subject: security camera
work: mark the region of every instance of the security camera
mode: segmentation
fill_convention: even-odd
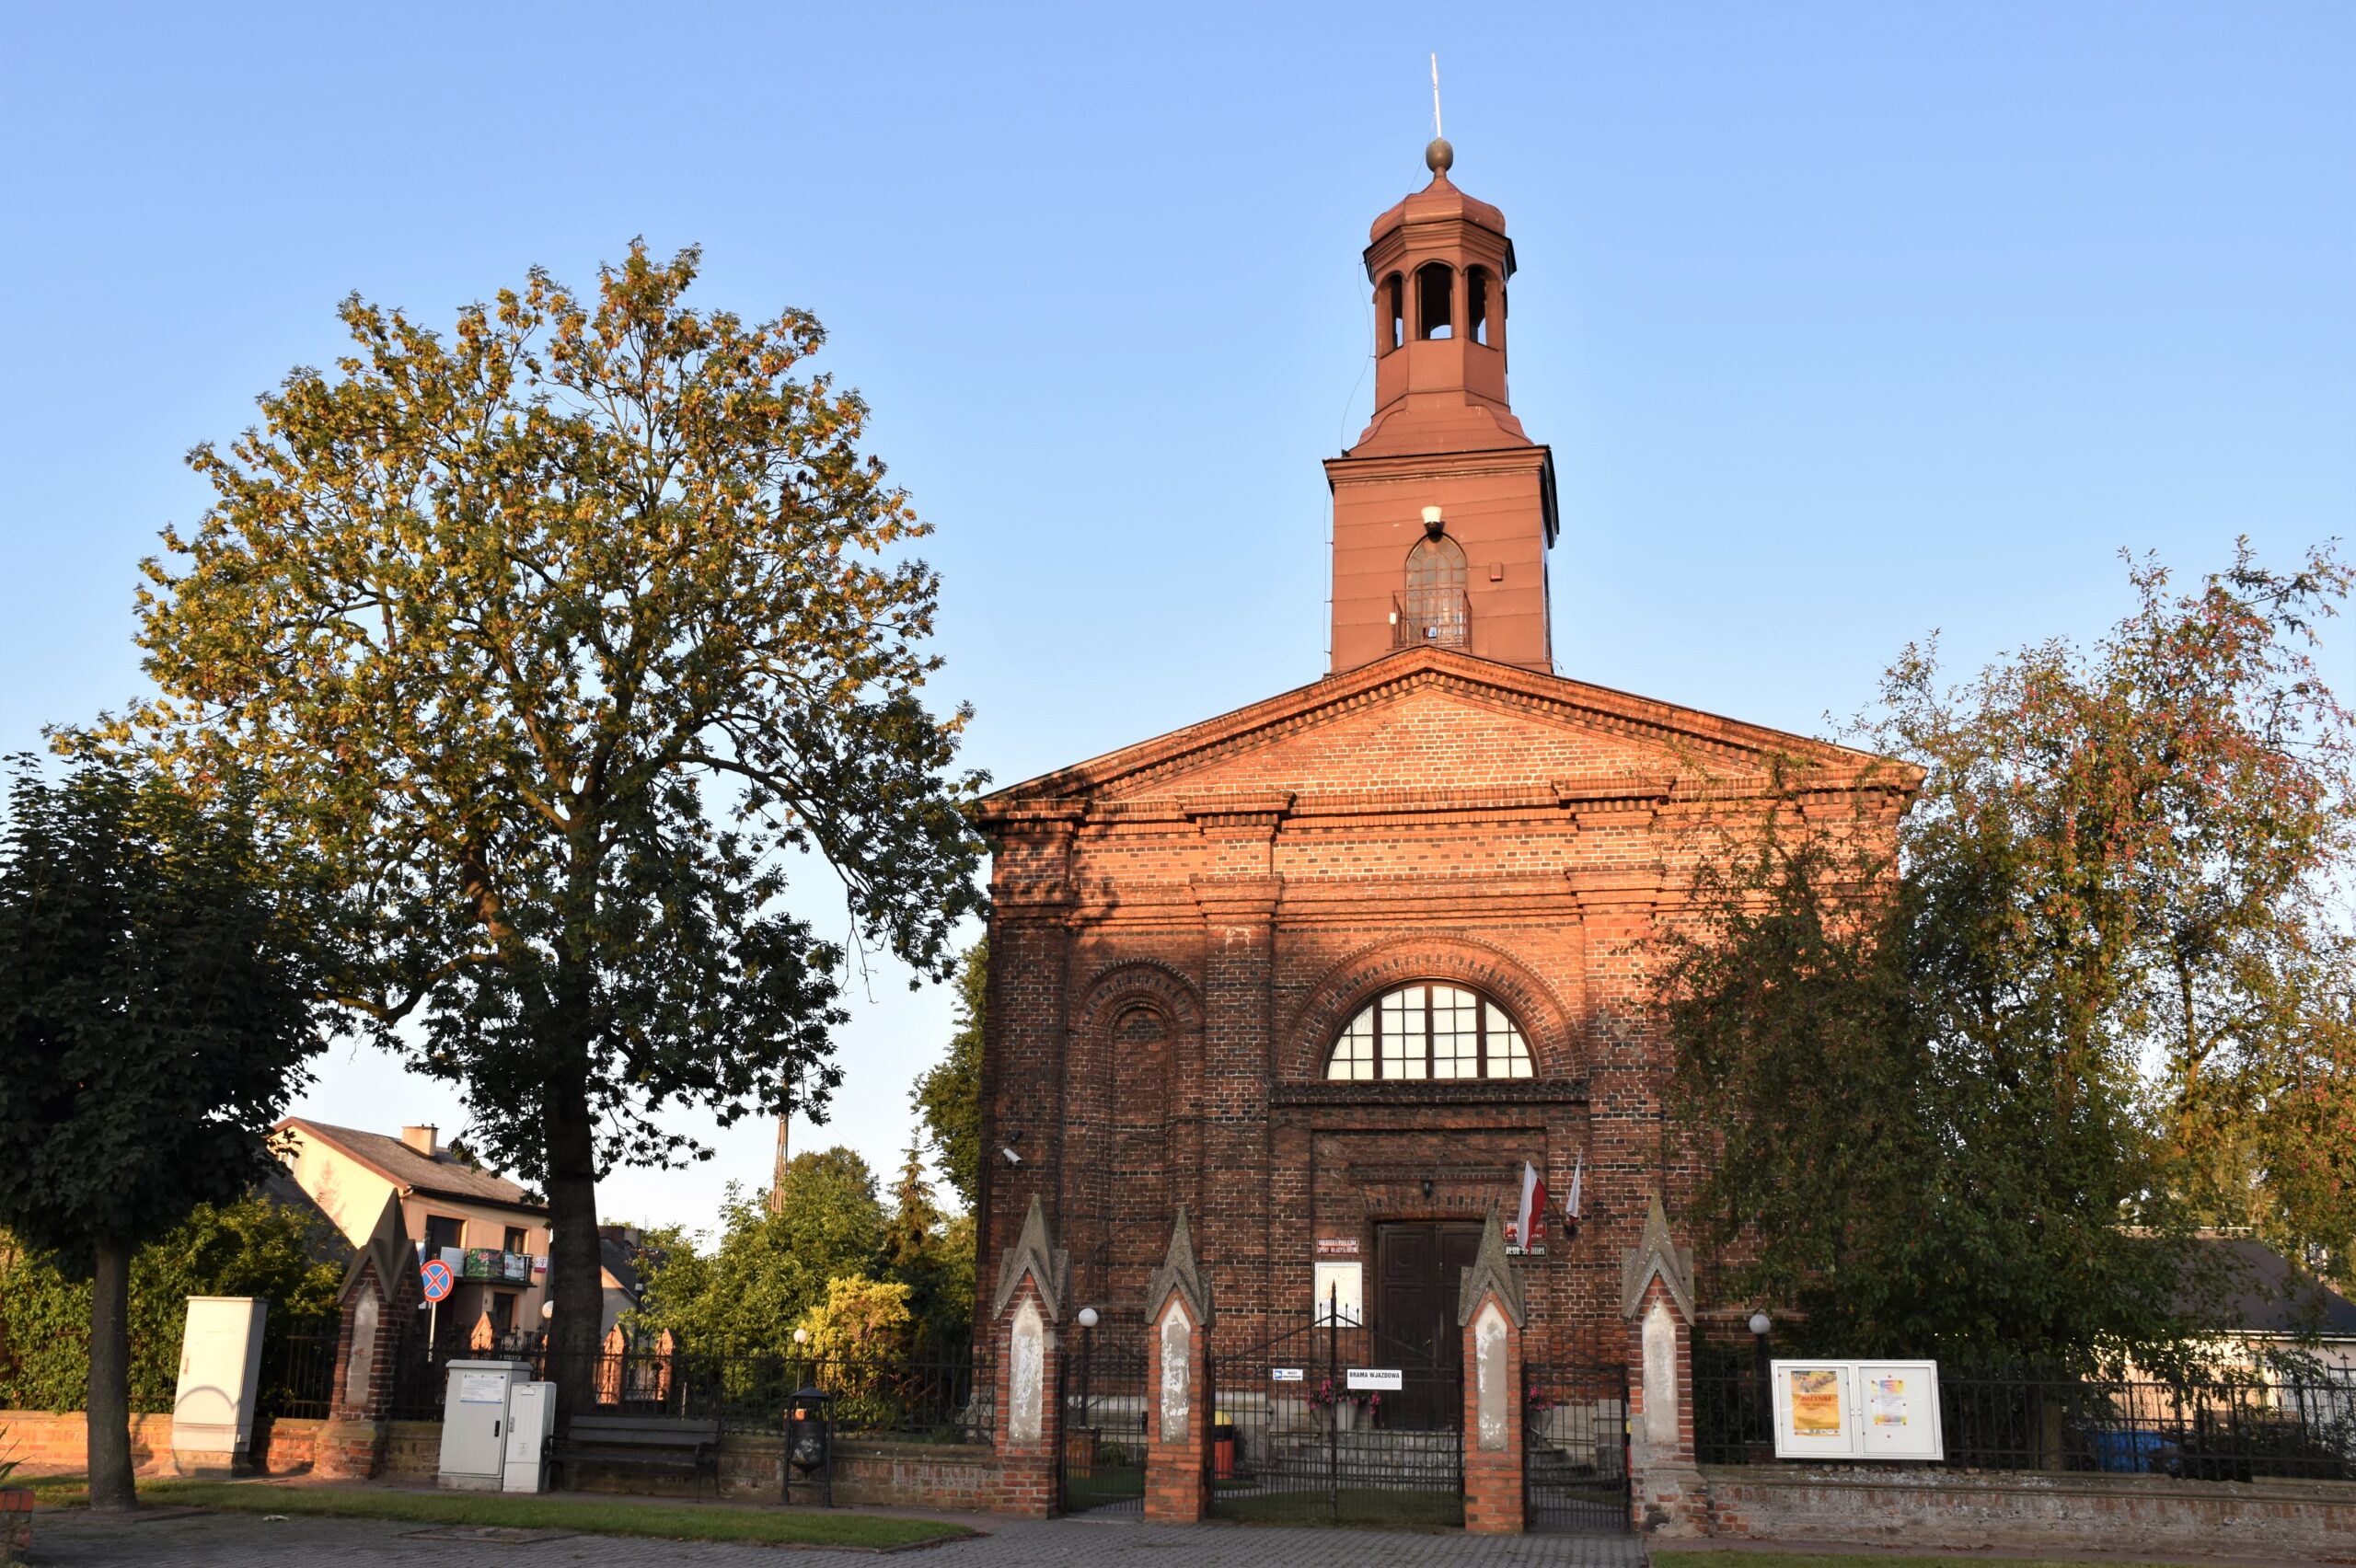
[[[1022,1162],[1021,1157],[1011,1147],[1002,1147],[1000,1152],[1007,1163],[1011,1166],[1019,1166]]]

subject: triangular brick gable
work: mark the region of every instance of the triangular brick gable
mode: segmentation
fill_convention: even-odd
[[[381,1300],[388,1304],[398,1303],[417,1274],[419,1266],[413,1245],[407,1239],[399,1196],[389,1194],[366,1243],[355,1252],[339,1293],[339,1302],[349,1303],[355,1290],[365,1283],[375,1289]]]
[[[1777,776],[1828,791],[1878,786],[1911,794],[1920,772],[1860,751],[1439,649],[1419,648],[1012,787],[985,798],[984,816],[998,821],[1099,813],[1184,814],[1381,809],[1391,793],[1403,810],[1444,805],[1452,790],[1557,805],[1635,803],[1753,790]],[[1318,778],[1349,778],[1348,799],[1322,800],[1314,794]],[[1279,749],[1282,762],[1264,771],[1255,755]]]
[[[1676,1246],[1671,1237],[1659,1193],[1651,1194],[1646,1222],[1637,1246],[1623,1253],[1623,1316],[1634,1319],[1646,1300],[1653,1282],[1657,1278],[1689,1325],[1694,1320],[1692,1285],[1693,1262],[1692,1250]]]
[[[1162,1266],[1149,1278],[1145,1294],[1147,1321],[1157,1320],[1170,1297],[1174,1293],[1185,1306],[1191,1321],[1199,1328],[1212,1326],[1215,1311],[1210,1283],[1203,1274],[1193,1245],[1186,1206],[1179,1205],[1170,1244]]]
[[[1460,1327],[1470,1325],[1483,1300],[1494,1295],[1511,1323],[1519,1330],[1526,1320],[1527,1311],[1521,1282],[1507,1255],[1501,1215],[1493,1207],[1487,1215],[1483,1238],[1473,1263],[1461,1273],[1457,1320]]]
[[[1017,1243],[1003,1258],[992,1309],[993,1317],[1003,1317],[1026,1275],[1030,1278],[1049,1322],[1060,1321],[1062,1302],[1069,1282],[1069,1260],[1068,1254],[1051,1244],[1041,1199],[1034,1194]]]

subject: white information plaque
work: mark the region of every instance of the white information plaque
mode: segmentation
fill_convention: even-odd
[[[1944,1459],[1935,1361],[1854,1361],[1777,1359],[1771,1364],[1775,1455],[1780,1458],[1845,1458],[1934,1461]]]

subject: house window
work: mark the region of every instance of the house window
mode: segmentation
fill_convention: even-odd
[[[428,1261],[438,1258],[444,1250],[461,1247],[463,1243],[463,1220],[455,1216],[429,1215],[426,1219],[424,1239]]]
[[[504,1228],[503,1250],[510,1253],[520,1254],[527,1251],[527,1238],[525,1228],[517,1227],[508,1227]]]
[[[512,1292],[495,1292],[492,1296],[489,1311],[493,1333],[502,1339],[512,1335],[515,1329],[516,1293]]]
[[[1365,1004],[1345,1026],[1330,1058],[1327,1076],[1332,1080],[1525,1078],[1533,1077],[1530,1055],[1520,1029],[1498,1005],[1471,989],[1442,984],[1416,983],[1394,988]]]

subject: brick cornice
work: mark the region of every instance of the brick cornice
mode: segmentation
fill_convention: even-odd
[[[1271,921],[1283,893],[1286,879],[1278,875],[1249,875],[1229,876],[1196,874],[1189,882],[1204,916],[1214,919]]]

